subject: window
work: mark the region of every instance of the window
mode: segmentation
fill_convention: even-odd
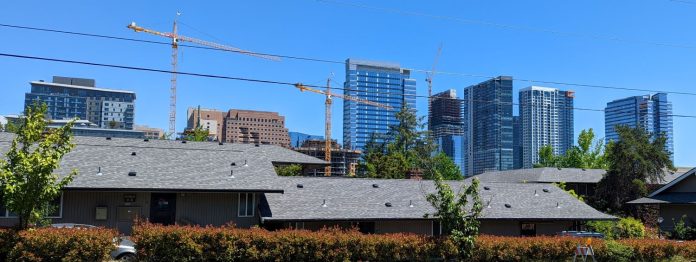
[[[241,217],[253,217],[254,215],[255,207],[254,202],[255,204],[255,197],[254,193],[239,193],[238,208],[238,216]]]

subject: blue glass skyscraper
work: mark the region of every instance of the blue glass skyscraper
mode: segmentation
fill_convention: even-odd
[[[493,79],[464,88],[462,112],[464,127],[464,150],[466,159],[464,168],[466,177],[490,171],[509,170],[513,168],[513,134],[512,111],[512,89],[513,81],[511,76],[500,76]]]
[[[674,152],[673,143],[672,103],[668,101],[666,93],[659,93],[652,95],[636,96],[615,100],[608,103],[605,112],[605,133],[607,141],[616,140],[620,139],[619,138],[614,126],[621,125],[625,125],[631,127],[640,127],[655,135],[664,134],[667,139],[666,150],[672,153]]]
[[[520,123],[522,150],[522,168],[532,168],[535,164],[539,162],[539,152],[542,147],[547,146],[551,146],[555,155],[563,155],[566,151],[572,147],[574,139],[574,128],[573,124],[574,118],[573,110],[574,98],[574,91],[565,91],[553,88],[534,86],[530,86],[519,91],[519,103]]]
[[[403,69],[397,64],[348,59],[346,63],[346,80],[344,84],[344,94],[391,106],[391,110],[351,101],[344,101],[343,122],[343,136],[344,148],[358,150],[362,150],[367,142],[371,139],[373,133],[379,136],[388,132],[390,125],[397,125],[396,113],[405,105],[415,111],[416,79],[411,79],[410,70]]]
[[[463,151],[463,124],[461,111],[462,109],[462,101],[457,99],[456,90],[452,89],[434,95],[431,99],[431,115],[429,118],[431,122],[429,125],[431,134],[433,138],[438,145],[440,151],[444,152],[448,156],[459,166],[464,175],[465,158]]]

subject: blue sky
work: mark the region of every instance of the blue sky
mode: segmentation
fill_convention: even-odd
[[[515,78],[688,92],[696,92],[692,85],[696,59],[695,2],[686,3],[666,0],[622,1],[556,1],[546,0],[512,1],[493,0],[483,1],[361,1],[352,3],[480,21],[469,22],[410,15],[310,0],[292,1],[175,1],[6,1],[0,9],[0,23],[50,28],[162,41],[166,39],[127,30],[125,26],[133,20],[142,26],[168,32],[177,9],[182,12],[180,34],[218,42],[255,51],[344,61],[347,57],[396,62],[407,68],[430,69],[439,43],[444,45],[438,70],[483,75],[510,75]],[[0,58],[0,115],[22,112],[24,94],[32,80],[49,80],[54,75],[94,78],[101,87],[133,90],[137,92],[136,123],[167,128],[169,75],[6,58]],[[277,111],[286,117],[286,125],[290,130],[323,135],[323,97],[284,86],[180,76],[178,88],[177,130],[184,128],[186,108],[197,106],[226,110],[230,108]],[[1,28],[0,52],[165,69],[169,70],[171,49],[164,46]],[[186,48],[181,48],[179,69],[183,71],[322,85],[330,74],[334,73],[336,82],[344,82],[344,65],[289,60],[274,62],[236,54]],[[518,89],[534,84],[576,91],[576,107],[603,109],[608,101],[644,92],[626,91],[514,81],[515,102]],[[696,118],[674,118],[675,161],[678,166],[696,166],[696,140],[690,138],[690,131],[696,130]],[[454,88],[461,94],[463,88],[486,79],[440,74],[434,78],[434,92]],[[575,131],[593,127],[600,137],[604,135],[603,112],[575,111]],[[675,114],[696,115],[691,103],[696,96],[670,95]],[[333,135],[340,140],[342,132],[342,102],[336,101],[333,108]],[[415,73],[419,95],[427,95],[424,73]],[[420,116],[426,113],[425,97],[417,101]],[[552,33],[538,29],[564,32],[569,34]],[[666,46],[652,43],[663,43],[682,46]],[[491,24],[516,26],[511,28]]]

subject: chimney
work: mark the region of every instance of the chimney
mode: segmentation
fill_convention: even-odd
[[[407,176],[408,179],[417,180],[422,180],[422,176],[423,174],[421,169],[417,168],[412,168],[408,171]]]

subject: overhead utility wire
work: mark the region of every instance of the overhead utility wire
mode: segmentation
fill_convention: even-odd
[[[572,32],[567,32],[543,28],[496,23],[481,20],[467,19],[456,17],[410,11],[402,10],[398,9],[373,6],[358,3],[332,0],[316,0],[319,2],[330,4],[348,6],[359,8],[392,13],[404,15],[431,18],[442,20],[452,21],[467,24],[472,24],[500,28],[508,30],[513,30],[545,33],[559,36],[579,38],[588,38],[618,42],[646,44],[651,45],[670,47],[689,49],[696,49],[696,46],[692,45],[657,42],[634,39],[629,39],[610,35],[592,34],[588,34]],[[684,0],[672,0],[675,2],[690,3]]]
[[[687,92],[669,91],[649,89],[631,88],[603,85],[584,84],[556,81],[539,80],[520,78],[513,78],[513,81],[520,81],[524,82],[561,85],[583,87],[620,90],[629,91],[635,91],[657,93],[664,93],[684,95],[696,96],[696,93]],[[0,24],[0,27],[6,27],[10,28],[49,32],[73,35],[93,37],[108,39],[155,44],[164,45],[172,45],[168,42],[164,42],[138,39],[87,33],[32,27],[4,24]],[[178,44],[181,46],[200,49],[251,54],[272,56],[289,59],[316,62],[336,64],[345,64],[345,62],[336,60],[303,57],[268,53],[264,53],[244,51],[222,50],[216,48],[192,45]],[[416,72],[431,73],[479,78],[493,79],[498,76],[493,76],[443,71],[410,68],[404,68]]]
[[[90,62],[41,57],[21,55],[16,54],[0,53],[0,56],[24,59],[46,61],[85,65],[103,67],[141,71],[163,73],[169,74],[174,73],[170,70],[166,70],[140,67],[128,66],[109,64]],[[243,81],[270,84],[295,86],[296,83],[268,80],[267,80],[217,75],[177,71],[176,74],[209,78]],[[470,100],[455,98],[446,98],[434,96],[431,98],[442,99],[447,99],[467,101],[482,103],[493,103],[519,105],[519,104],[496,101]],[[395,93],[383,92],[379,92],[364,90],[358,90],[338,87],[333,89],[346,91],[382,94],[393,94]],[[604,112],[606,110],[598,109],[567,107],[574,110]],[[668,115],[668,116],[688,118],[696,118],[696,115]],[[418,95],[403,94],[403,96],[420,97],[428,98],[428,96]],[[324,88],[324,86],[312,85],[304,85],[308,87],[319,88]]]

